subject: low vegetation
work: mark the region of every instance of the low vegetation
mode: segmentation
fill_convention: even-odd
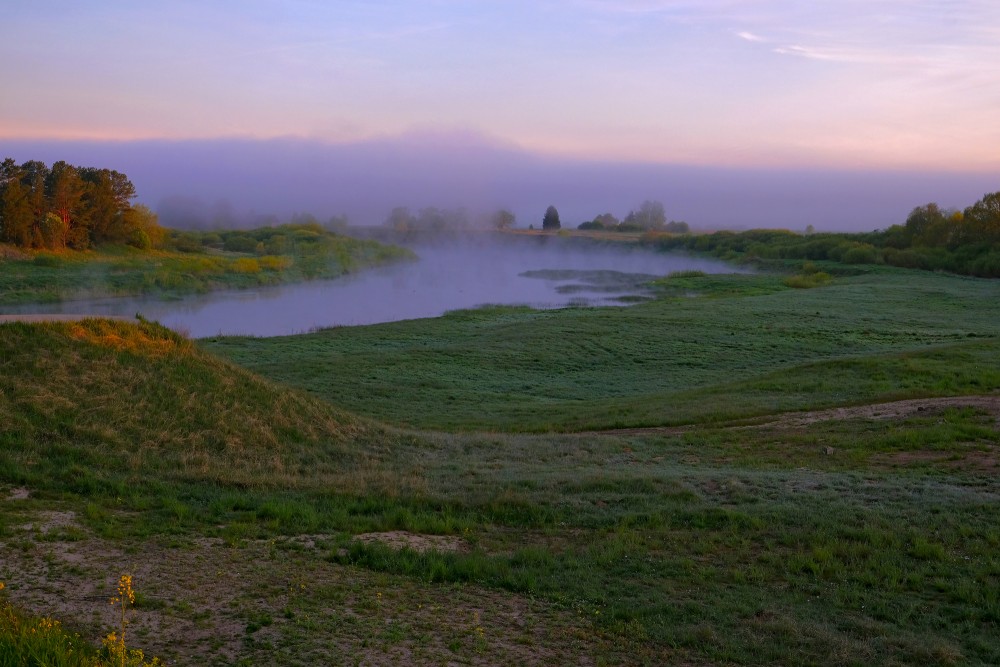
[[[474,664],[995,664],[1000,662],[1000,518],[997,479],[1000,402],[1000,289],[994,281],[919,271],[821,262],[796,263],[790,275],[677,273],[654,283],[657,299],[626,308],[543,311],[502,307],[452,313],[444,317],[272,339],[228,338],[193,342],[154,324],[101,321],[0,325],[0,569],[12,604],[58,617],[93,645],[116,626],[115,607],[100,614],[124,570],[142,578],[129,644],[178,664],[463,663]]]
[[[165,297],[224,289],[235,289],[336,277],[368,267],[414,258],[411,251],[369,240],[358,240],[331,232],[316,224],[290,225],[224,232],[168,232],[162,250],[143,250],[121,245],[107,245],[84,251],[71,250],[0,253],[0,305],[55,302],[87,297],[159,294]]]
[[[695,236],[663,236],[652,238],[648,241],[663,250],[685,250],[709,254],[733,261],[752,261],[772,266],[792,260],[830,261],[850,265],[887,265],[995,278],[1000,276],[1000,192],[989,193],[963,211],[942,209],[935,203],[915,207],[903,225],[894,225],[885,230],[862,234],[820,233],[798,234],[785,230],[756,230],[740,233],[727,231]]]

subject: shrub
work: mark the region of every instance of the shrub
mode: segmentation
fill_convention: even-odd
[[[253,258],[240,258],[233,261],[230,266],[231,273],[250,274],[255,274],[261,272],[261,267],[259,261]]]
[[[175,249],[181,252],[189,252],[193,253],[202,251],[202,246],[199,237],[192,233],[179,233],[173,239],[173,245]]]
[[[201,242],[203,246],[212,247],[222,247],[224,242],[221,236],[218,233],[212,232],[203,234],[201,238]]]
[[[981,277],[993,278],[1000,277],[1000,251],[995,250],[986,254],[982,255],[972,262],[970,272],[974,275]]]
[[[142,250],[147,250],[152,248],[152,242],[148,234],[143,229],[135,229],[131,231],[127,240],[127,244]]]
[[[287,244],[286,237],[281,234],[275,234],[268,239],[265,246],[268,254],[275,255],[283,254],[286,250]]]
[[[265,255],[257,259],[258,264],[262,270],[271,271],[282,271],[288,269],[292,263],[290,259],[286,257],[271,255]]]
[[[822,271],[809,274],[801,274],[790,276],[784,279],[783,283],[788,287],[800,289],[808,289],[822,286],[828,284],[832,279],[831,275]]]
[[[869,244],[853,244],[850,248],[846,249],[841,256],[840,261],[846,264],[873,264],[878,262],[878,252],[874,247]]]
[[[224,240],[223,247],[226,251],[252,253],[256,251],[258,241],[247,234],[238,233],[227,235]]]

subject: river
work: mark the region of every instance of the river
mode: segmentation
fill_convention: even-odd
[[[37,304],[4,311],[22,313],[88,313],[96,315],[131,316],[138,314],[195,338],[219,335],[275,336],[301,333],[325,327],[359,325],[439,316],[451,310],[473,308],[488,304],[527,305],[536,308],[557,308],[572,305],[625,305],[648,294],[641,283],[675,271],[700,270],[709,273],[726,273],[740,270],[722,262],[614,244],[596,245],[560,243],[561,239],[550,239],[546,242],[506,243],[492,245],[455,242],[413,246],[419,260],[363,271],[336,279],[237,291],[224,291],[169,300],[154,296],[88,299],[57,304]]]

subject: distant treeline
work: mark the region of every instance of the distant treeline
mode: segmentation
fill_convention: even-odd
[[[829,260],[849,264],[886,264],[900,267],[939,270],[982,277],[1000,277],[1000,191],[984,197],[963,211],[942,209],[934,203],[914,208],[903,225],[894,225],[885,230],[856,234],[834,233],[808,233],[804,235],[784,230],[753,230],[740,233],[723,231],[712,234],[654,238],[650,241],[662,249],[681,249],[708,253],[727,259],[782,259]]]
[[[507,231],[516,225],[516,216],[509,209],[501,208],[489,214],[472,214],[465,208],[440,209],[435,207],[427,207],[413,213],[408,207],[394,207],[384,221],[384,226],[399,232],[415,232],[426,233],[457,232],[488,228]],[[600,214],[592,220],[581,223],[577,228],[581,230],[593,230],[631,232],[664,231],[671,233],[686,233],[690,231],[687,222],[667,221],[663,204],[654,200],[647,200],[620,220],[611,213]],[[561,229],[562,225],[558,211],[555,206],[549,205],[541,219],[541,229],[552,231]],[[536,227],[533,222],[529,227]]]
[[[55,162],[51,168],[41,161],[29,161],[19,165],[10,157],[0,163],[0,241],[24,248],[60,249],[65,248],[84,249],[100,243],[125,243],[142,248],[149,248],[162,242],[166,233],[157,223],[155,214],[143,205],[131,205],[136,190],[125,174],[109,169],[73,166],[63,161]]]
[[[610,213],[604,213],[597,216],[592,221],[587,221],[577,226],[579,230],[592,230],[626,232],[664,231],[669,233],[684,234],[690,231],[688,223],[681,221],[667,221],[664,206],[660,201],[648,200],[643,202],[637,210],[631,210],[622,221]]]

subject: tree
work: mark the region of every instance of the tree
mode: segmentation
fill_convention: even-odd
[[[130,200],[135,197],[135,190],[133,185],[124,174],[108,169],[84,168],[80,170],[80,175],[87,184],[87,190],[84,197],[90,228],[92,242],[115,241],[124,241],[126,236],[122,218],[123,213],[130,207]]]
[[[30,245],[36,247],[45,247],[46,243],[42,233],[41,228],[48,210],[45,194],[45,184],[49,174],[49,170],[45,163],[38,161],[28,161],[21,165],[22,179],[22,186],[27,188],[24,193],[31,211],[31,238]]]
[[[64,236],[60,243],[76,248],[84,248],[88,245],[89,233],[87,221],[84,214],[83,197],[86,187],[76,168],[63,161],[54,163],[46,183],[46,194],[49,204],[49,210],[61,219]]]
[[[38,225],[38,234],[41,240],[41,246],[50,249],[60,249],[64,247],[67,235],[68,226],[58,214],[52,212],[48,212]]]
[[[31,204],[19,177],[15,177],[9,179],[0,195],[0,240],[23,247],[30,247],[33,240],[32,228],[33,224],[33,215]]]
[[[156,214],[145,205],[139,204],[128,208],[122,215],[126,243],[141,249],[148,249],[162,246],[166,239],[166,230],[159,225]]]
[[[593,222],[598,224],[607,229],[612,229],[618,226],[621,222],[614,215],[609,212],[598,215],[594,218]]]
[[[132,230],[126,217],[131,208],[130,200],[135,197],[135,188],[124,174],[112,170],[73,166],[63,161],[56,162],[51,170],[41,161],[28,161],[19,166],[9,157],[0,164],[0,239],[25,247],[59,248],[64,247],[85,248],[96,241],[125,242]],[[144,219],[149,217],[140,211],[132,220]],[[154,228],[151,233],[158,236]]]
[[[410,212],[409,207],[394,207],[387,217],[384,224],[398,232],[404,232],[409,230],[415,222],[415,219]]]
[[[905,229],[911,245],[926,247],[945,247],[958,240],[959,225],[957,225],[952,211],[943,210],[935,203],[931,203],[914,208],[909,215],[905,224]]]
[[[578,229],[583,230],[615,230],[621,222],[615,216],[610,213],[604,213],[597,216],[591,221],[587,221],[578,225]]]
[[[558,212],[554,206],[550,205],[546,210],[542,223],[543,230],[556,230],[560,229],[561,225]]]
[[[651,200],[646,200],[640,206],[638,211],[632,211],[626,216],[625,223],[646,230],[662,229],[666,222],[665,210],[662,202]]]
[[[965,209],[964,216],[964,221],[970,242],[979,243],[996,244],[1000,243],[1000,191],[985,195],[972,206]]]
[[[510,211],[506,209],[499,209],[491,216],[490,221],[491,226],[500,231],[508,229],[514,226],[516,219],[514,214]]]
[[[665,231],[675,234],[686,234],[690,232],[690,228],[687,222],[681,221],[670,221],[664,226]]]

